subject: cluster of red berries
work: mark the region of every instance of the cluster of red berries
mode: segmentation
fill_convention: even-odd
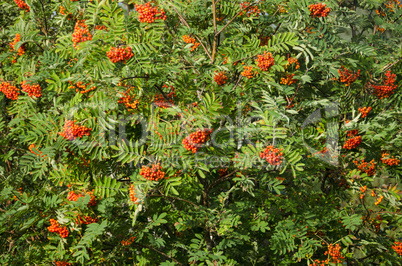
[[[227,76],[226,76],[224,71],[219,71],[221,72],[215,72],[214,80],[219,86],[220,84],[220,86],[225,84],[227,79],[228,79]]]
[[[18,6],[19,8],[27,10],[25,11],[27,12],[31,11],[30,10],[29,6],[23,1],[21,0],[14,0],[14,1]]]
[[[191,43],[194,45],[191,48],[191,52],[195,50],[200,44],[201,43],[196,42],[195,38],[191,37],[187,35],[183,35],[185,36],[182,36],[183,41],[186,43]]]
[[[82,138],[84,135],[89,136],[90,132],[93,129],[83,126],[79,126],[75,124],[76,120],[72,121],[73,120],[66,120],[64,126],[64,132],[59,132],[59,135],[63,137],[68,140],[73,140],[77,138],[77,137]]]
[[[123,246],[126,246],[131,244],[135,241],[136,237],[131,237],[127,240],[122,240],[121,243]]]
[[[389,153],[383,153],[382,156],[381,160],[383,163],[388,165],[391,166],[395,165],[395,166],[399,165],[400,161],[400,160],[397,159],[392,156],[391,157]]]
[[[2,82],[0,85],[0,91],[5,94],[6,97],[12,100],[17,100],[20,93],[19,94],[19,89],[16,87],[7,82]]]
[[[54,219],[50,219],[51,226],[48,227],[48,230],[51,232],[55,232],[59,234],[62,238],[64,238],[68,237],[69,233],[67,227],[60,227],[59,223]]]
[[[340,82],[345,83],[345,86],[349,86],[354,82],[356,81],[360,74],[360,69],[356,72],[358,73],[353,73],[353,72],[347,69],[343,66],[342,65],[342,69],[338,69],[338,72],[340,76]]]
[[[360,199],[363,199],[366,191],[367,191],[367,186],[362,186],[364,187],[360,187],[361,194],[360,195]]]
[[[370,107],[365,107],[361,108],[358,108],[358,111],[362,114],[362,118],[365,118],[369,112],[370,112],[372,108]]]
[[[292,78],[296,75],[294,74],[286,74],[286,77],[281,78],[281,82],[279,83],[286,85],[291,85],[297,82],[297,80]]]
[[[70,201],[76,201],[81,197],[86,197],[84,196],[88,195],[90,196],[90,200],[87,206],[95,206],[97,202],[96,199],[97,198],[93,195],[93,191],[89,191],[85,193],[77,194],[73,191],[70,191],[68,194],[67,199]]]
[[[13,40],[13,42],[9,43],[10,49],[10,51],[14,51],[15,50],[14,48],[16,43],[20,42],[21,38],[21,36],[18,32]],[[25,45],[21,45],[18,50],[18,56],[22,56],[25,52]]]
[[[244,70],[245,71],[241,72],[241,75],[245,77],[250,79],[254,77],[253,76],[258,74],[257,70],[256,72],[255,70],[253,74],[253,67],[251,66],[243,66]]]
[[[72,264],[67,262],[62,261],[55,261],[56,266],[69,266]]]
[[[80,81],[75,84],[75,86],[70,80],[69,82],[71,86],[67,87],[70,89],[75,89],[77,93],[80,92],[78,93],[84,94],[96,89],[96,86],[93,86],[88,89],[86,88],[93,82],[85,84],[84,83]]]
[[[265,159],[268,163],[274,166],[279,165],[282,163],[283,159],[283,149],[274,148],[272,145],[268,145],[260,154],[260,158],[263,159]]]
[[[285,66],[285,68],[289,67],[290,65],[294,64],[296,65],[295,69],[299,69],[300,67],[300,63],[299,63],[297,58],[289,57],[289,54],[288,56],[288,62]]]
[[[383,198],[384,198],[381,194],[380,196],[377,200],[376,198],[375,204],[376,206],[380,204],[381,203]]]
[[[163,172],[161,167],[160,164],[160,163],[156,164],[152,164],[151,168],[147,166],[142,166],[141,170],[140,171],[140,175],[141,175],[146,179],[152,181],[157,181],[163,179],[165,176],[165,172]]]
[[[107,31],[107,30],[106,26],[102,25],[96,25],[95,28],[95,30],[103,30]]]
[[[163,108],[168,108],[172,106],[174,104],[173,99],[176,95],[174,86],[170,86],[170,91],[166,96],[167,100],[162,94],[157,94],[156,93],[154,102],[158,107]],[[163,84],[163,88],[169,88],[169,86],[165,84],[164,86]]]
[[[392,247],[395,251],[396,253],[397,251],[397,254],[402,256],[402,242],[394,242],[394,245]]]
[[[88,29],[88,26],[85,24],[85,20],[78,20],[74,28],[73,37],[72,39],[74,48],[78,48],[76,47],[78,43],[83,42],[90,40],[92,40],[92,36]]]
[[[138,18],[141,23],[151,23],[155,22],[156,19],[160,19],[165,20],[167,18],[163,9],[158,10],[158,7],[155,7],[151,6],[150,2],[147,3],[138,5],[136,3],[135,8],[138,13],[139,13]]]
[[[319,3],[317,4],[313,4],[309,6],[310,16],[315,17],[325,17],[329,14],[330,10],[330,8],[326,8],[326,4]]]
[[[129,89],[124,93],[121,94],[124,96],[119,98],[118,103],[120,103],[124,104],[128,111],[132,111],[138,108],[139,101],[137,100],[135,100],[135,94],[131,95],[130,94],[130,89]]]
[[[205,128],[203,129],[199,129],[195,132],[191,133],[190,135],[183,139],[182,143],[185,149],[194,153],[196,153],[202,144],[206,142],[209,138],[211,133],[212,133],[212,129],[209,129]]]
[[[263,71],[268,71],[275,63],[275,61],[271,53],[264,51],[264,53],[265,54],[256,56],[258,57],[256,61],[259,68]]]
[[[138,199],[136,196],[135,189],[134,185],[132,183],[129,188],[129,196],[130,200],[136,204],[139,204]]]
[[[331,243],[329,246],[328,244],[328,251],[323,254],[327,255],[328,254],[331,258],[332,262],[338,264],[338,263],[342,263],[342,260],[345,258],[341,255],[340,251],[341,247],[339,244],[336,244],[334,247]]]
[[[92,223],[96,223],[97,221],[97,219],[95,218],[93,218],[89,216],[82,216],[82,218],[79,214],[75,220],[76,223],[79,224],[85,224],[87,225]]]
[[[347,133],[348,138],[349,136],[350,138],[346,140],[345,144],[343,145],[343,149],[353,149],[357,147],[361,144],[362,140],[361,136],[355,136],[358,134],[358,130],[352,130]]]
[[[244,3],[240,3],[242,9],[245,9],[238,15],[241,16],[244,14],[247,14],[247,17],[249,17],[254,14],[256,14],[256,17],[259,17],[259,15],[261,12],[261,10],[256,6],[249,6],[251,5],[250,2],[242,2]]]
[[[131,47],[122,48],[122,47],[117,48],[115,47],[111,47],[111,48],[107,53],[107,57],[114,63],[121,62],[126,63],[127,60],[134,56]]]
[[[360,163],[356,160],[353,161],[353,162],[358,168],[360,170],[364,172],[369,176],[373,176],[374,175],[376,171],[375,168],[375,164],[374,160],[370,161],[369,163],[364,161],[364,158]]]
[[[395,74],[391,74],[391,71],[387,71],[387,72],[385,75],[386,77],[384,81],[385,83],[385,85],[372,85],[375,91],[374,92],[379,99],[388,98],[394,93],[397,87],[397,84],[394,84],[396,76]]]
[[[31,84],[33,85],[27,84],[27,81],[23,81],[22,83],[21,81],[21,86],[23,91],[28,93],[28,96],[32,98],[33,97],[37,97],[37,98],[41,97],[41,88],[39,84]]]

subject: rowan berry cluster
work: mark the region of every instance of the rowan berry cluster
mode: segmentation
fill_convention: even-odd
[[[23,1],[21,0],[14,0],[14,1],[18,6],[19,8],[27,10],[25,11],[27,12],[31,11],[30,10],[29,6]]]
[[[185,36],[182,36],[183,41],[186,43],[191,43],[194,45],[191,48],[191,52],[195,50],[200,44],[201,43],[196,42],[195,38],[191,37],[187,35],[183,35]]]
[[[13,42],[9,43],[10,49],[10,51],[14,51],[16,49],[14,48],[16,43],[20,42],[21,38],[21,36],[18,32],[13,40]],[[25,52],[25,46],[24,44],[20,46],[18,50],[18,56],[22,56]]]
[[[122,48],[122,47],[117,48],[115,47],[111,47],[111,48],[107,53],[107,57],[114,63],[121,62],[126,63],[127,60],[134,56],[131,47]]]
[[[147,3],[138,5],[136,3],[135,8],[138,13],[138,18],[141,23],[151,23],[155,22],[156,19],[159,19],[166,20],[167,16],[165,14],[164,10],[162,9],[159,10],[158,7],[153,7],[150,2]]]
[[[374,160],[370,161],[369,163],[364,161],[364,159],[360,162],[359,162],[356,160],[353,161],[353,162],[358,168],[360,170],[364,172],[369,176],[373,176],[374,175],[376,171],[375,168],[375,164]]]
[[[283,149],[274,148],[272,145],[268,145],[260,154],[260,158],[263,159],[265,159],[268,163],[274,166],[279,165],[282,163],[283,159]]]
[[[0,85],[0,91],[5,94],[6,97],[12,100],[17,100],[20,93],[19,94],[19,89],[16,87],[7,82],[2,82]]]
[[[138,108],[139,102],[138,100],[135,100],[135,94],[130,95],[130,89],[129,89],[124,93],[121,94],[124,96],[119,98],[118,103],[120,103],[124,104],[128,111],[132,111]]]
[[[254,77],[253,76],[258,74],[257,70],[256,72],[255,70],[253,74],[253,70],[252,72],[253,67],[251,66],[244,66],[244,70],[245,71],[241,72],[241,75],[245,77],[250,79]]]
[[[382,33],[385,31],[385,28],[378,27],[377,30]]]
[[[81,42],[86,42],[84,41],[92,40],[92,36],[88,29],[88,27],[85,23],[85,20],[78,20],[76,23],[72,37],[73,36],[72,40],[73,42],[73,47],[76,48],[77,44]]]
[[[215,72],[214,80],[217,84],[221,86],[225,84],[226,82],[226,80],[228,80],[227,76],[226,76],[224,71],[219,71],[221,72]]]
[[[299,69],[300,67],[300,63],[299,63],[297,58],[289,57],[289,54],[288,56],[288,62],[285,66],[285,68],[287,68],[291,65],[294,64],[296,65],[295,69]]]
[[[165,172],[163,172],[161,167],[160,164],[160,163],[156,164],[152,164],[152,166],[150,167],[146,166],[142,166],[141,170],[140,171],[140,175],[141,175],[146,179],[152,181],[158,181],[164,178],[165,176]]]
[[[35,146],[35,144],[31,144],[28,148],[30,151],[32,153],[38,156],[44,157],[46,160],[47,155],[42,155],[42,151],[39,151]],[[33,150],[36,149],[36,151],[39,153],[37,153]]]
[[[249,17],[254,14],[257,16],[255,17],[259,17],[259,15],[261,12],[261,11],[258,7],[254,5],[255,6],[249,6],[251,5],[250,2],[244,2],[239,4],[242,6],[240,7],[244,10],[238,15],[241,16],[244,14],[247,14],[247,17]]]
[[[134,185],[132,183],[129,188],[129,196],[130,200],[136,204],[139,204],[138,199],[136,196],[135,189]]]
[[[286,85],[291,85],[297,82],[297,80],[292,78],[296,75],[294,74],[286,74],[286,77],[281,78],[281,82],[279,83]]]
[[[358,73],[353,73],[353,72],[347,69],[343,66],[342,65],[342,69],[338,69],[338,72],[340,76],[340,82],[345,83],[345,86],[349,86],[354,82],[356,81],[360,74],[360,69],[356,72]]]
[[[353,137],[352,137],[346,140],[345,144],[343,145],[343,149],[353,149],[357,147],[361,144],[362,140],[361,136],[355,136]]]
[[[22,81],[24,82],[21,82],[22,91],[27,92],[29,97],[37,97],[37,98],[41,97],[41,88],[39,84],[31,84],[33,85],[27,84],[27,81]]]
[[[61,261],[55,261],[56,266],[69,266],[73,264],[67,262]]]
[[[358,130],[356,129],[352,130],[351,130],[347,132],[347,137],[357,136],[356,135],[358,134]]]
[[[205,143],[209,139],[211,132],[212,134],[212,129],[210,129],[204,128],[203,130],[199,129],[195,132],[191,133],[190,135],[183,139],[182,143],[185,149],[189,151],[192,151],[192,153],[196,153],[201,146],[201,144]]]
[[[84,126],[79,126],[75,124],[76,120],[72,121],[73,120],[66,120],[64,126],[64,132],[59,132],[59,135],[63,137],[68,140],[73,140],[77,138],[77,137],[82,138],[84,135],[89,136],[92,129]]]
[[[259,68],[263,71],[268,71],[275,63],[275,61],[271,53],[264,51],[264,53],[265,54],[256,56],[258,57],[256,61]]]
[[[363,199],[364,195],[364,194],[367,190],[367,186],[363,186],[365,187],[360,187],[361,194],[360,195],[360,199]]]
[[[121,243],[123,246],[126,246],[131,244],[135,241],[136,237],[131,237],[127,240],[122,240]]]
[[[376,201],[375,204],[376,206],[379,205],[384,197],[381,195],[380,196]]]
[[[315,17],[325,17],[329,14],[330,10],[330,8],[326,8],[326,4],[319,3],[317,4],[313,4],[309,6],[310,16]]]
[[[329,246],[328,244],[328,251],[323,254],[327,255],[328,254],[331,258],[332,262],[338,264],[338,263],[342,263],[342,261],[344,258],[340,252],[341,246],[338,244],[337,243],[334,247],[331,243]]]
[[[77,93],[80,92],[78,93],[84,94],[96,89],[96,86],[93,86],[87,89],[87,87],[93,82],[85,84],[84,83],[80,81],[75,84],[75,86],[70,80],[69,82],[71,86],[67,87],[70,89],[75,89]]]
[[[166,98],[161,94],[157,94],[156,93],[154,102],[158,107],[163,108],[168,108],[172,106],[174,103],[172,98],[176,96],[175,92],[175,88],[172,86],[170,86],[171,90],[170,91],[166,96]],[[163,85],[163,88],[169,88],[169,86],[165,85]]]
[[[402,256],[402,242],[397,241],[399,242],[394,242],[394,245],[392,247],[395,251],[396,253],[397,251],[397,254]]]
[[[68,194],[67,199],[70,201],[76,201],[81,197],[86,197],[84,196],[88,195],[90,196],[90,200],[87,206],[95,206],[97,203],[96,198],[93,194],[93,191],[89,191],[84,194],[84,193],[77,194],[73,191],[70,191]]]
[[[51,226],[48,227],[48,230],[51,232],[55,232],[59,234],[62,238],[64,238],[68,237],[69,233],[67,227],[60,227],[59,223],[54,219],[50,219]]]
[[[369,112],[370,112],[372,108],[370,107],[365,107],[361,108],[358,108],[358,111],[362,114],[362,118],[365,118]]]
[[[383,163],[388,165],[391,166],[395,165],[395,166],[399,165],[400,161],[400,160],[397,159],[392,156],[391,157],[389,153],[383,153],[382,156],[381,160]]]
[[[107,31],[107,30],[106,26],[102,25],[96,25],[95,28],[95,30],[103,30]]]
[[[384,81],[386,83],[383,85],[372,85],[372,86],[374,89],[374,93],[379,99],[388,98],[393,94],[394,94],[397,87],[397,84],[394,84],[396,76],[395,74],[391,74],[391,71],[387,71],[387,72],[385,75],[386,77]]]
[[[76,224],[85,224],[87,225],[92,223],[96,223],[97,221],[97,219],[95,218],[93,218],[89,216],[82,216],[82,218],[79,214],[75,220]]]

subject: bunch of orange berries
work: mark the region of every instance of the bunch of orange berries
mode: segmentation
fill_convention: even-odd
[[[122,62],[124,63],[132,57],[134,56],[131,47],[122,48],[122,47],[117,48],[115,47],[111,47],[111,49],[107,52],[107,56],[113,63]]]
[[[241,16],[244,14],[247,14],[247,17],[249,17],[254,14],[257,16],[255,17],[259,17],[259,15],[261,12],[261,10],[256,6],[249,6],[251,5],[250,2],[242,2],[244,3],[240,3],[242,9],[244,9],[245,10],[238,15]]]
[[[124,93],[121,94],[124,96],[119,98],[118,103],[120,103],[124,104],[128,111],[132,111],[138,108],[139,101],[134,99],[135,95],[136,94],[130,95],[130,89],[129,89]]]
[[[97,202],[96,199],[97,198],[93,195],[93,191],[89,191],[84,194],[83,193],[77,194],[73,191],[70,191],[67,196],[67,199],[70,201],[76,201],[81,197],[86,197],[84,196],[88,195],[90,196],[90,200],[87,206],[95,206]]]
[[[158,7],[155,7],[151,6],[150,2],[147,3],[138,5],[139,4],[135,4],[135,8],[138,13],[139,13],[138,18],[141,23],[151,23],[155,22],[156,19],[160,19],[165,20],[167,18],[163,9],[158,10]]]
[[[27,81],[23,81],[22,83],[21,81],[21,86],[23,91],[28,93],[28,96],[31,97],[37,97],[37,98],[41,97],[41,88],[39,84],[31,84],[33,85],[27,84]]]
[[[51,226],[48,227],[48,230],[51,232],[55,232],[59,234],[62,238],[64,238],[68,237],[69,233],[67,227],[60,227],[59,222],[54,219],[50,219]]]
[[[253,76],[258,74],[258,73],[256,70],[253,74],[252,68],[253,70],[253,66],[244,66],[244,70],[245,71],[241,72],[241,75],[245,77],[250,79],[254,77]]]
[[[124,247],[125,246],[132,244],[132,242],[134,242],[136,238],[137,237],[131,237],[127,240],[122,240],[121,243]]]
[[[91,83],[84,84],[84,83],[80,81],[75,84],[75,86],[70,80],[69,82],[71,86],[67,87],[70,89],[75,89],[77,93],[79,93],[78,92],[82,94],[87,93],[97,88],[95,87],[97,86],[93,86],[88,89],[87,88]]]
[[[132,183],[129,188],[129,196],[130,200],[136,204],[139,204],[138,199],[136,196],[135,189],[134,185]]]
[[[182,36],[183,41],[186,43],[191,43],[194,45],[191,48],[191,52],[195,50],[200,44],[201,43],[196,42],[195,38],[191,37],[187,35],[183,35],[185,36]]]
[[[275,61],[271,53],[264,51],[264,53],[265,54],[256,56],[258,57],[256,61],[259,68],[263,71],[268,71],[275,63]]]
[[[82,216],[82,218],[79,214],[75,220],[77,224],[85,224],[87,225],[92,223],[96,223],[97,221],[97,219],[95,218],[93,218],[89,216]]]
[[[341,255],[340,251],[341,247],[339,244],[336,244],[334,247],[331,243],[329,246],[328,244],[328,252],[323,253],[326,255],[329,254],[329,256],[332,258],[332,262],[337,263],[342,263],[342,260],[345,258]]]
[[[297,64],[296,65],[295,69],[299,69],[300,67],[300,63],[299,63],[297,58],[289,57],[289,54],[288,57],[288,63],[285,65],[285,69],[286,68],[291,65],[293,64]]]
[[[69,266],[72,264],[64,261],[63,261],[55,261],[56,266]]]
[[[219,71],[221,72],[215,72],[214,80],[219,86],[220,84],[220,86],[225,84],[227,79],[228,79],[227,76],[226,76],[224,71]]]
[[[286,85],[290,85],[296,83],[297,81],[298,80],[292,78],[296,75],[294,74],[286,74],[286,77],[281,78],[281,82],[279,83]]]
[[[375,163],[374,159],[371,161],[369,163],[364,161],[364,158],[360,163],[356,160],[353,161],[353,162],[358,168],[360,170],[364,172],[369,176],[373,176],[375,173],[376,172],[375,167]]]
[[[106,26],[102,25],[96,25],[95,28],[95,30],[103,30],[107,31],[107,30]]]
[[[274,166],[279,165],[282,163],[283,159],[283,149],[274,148],[272,145],[268,145],[260,154],[260,158],[263,159],[265,159],[268,163]]]
[[[199,129],[195,132],[191,133],[190,135],[183,139],[182,143],[185,149],[194,153],[196,153],[201,145],[202,144],[206,142],[209,138],[211,133],[212,133],[212,129],[210,129],[204,128],[203,130]]]
[[[330,8],[326,8],[326,4],[319,3],[317,4],[313,4],[309,6],[310,16],[315,17],[325,17],[329,14],[330,10]]]
[[[386,77],[384,81],[385,83],[385,85],[373,85],[371,86],[375,89],[374,93],[379,99],[388,98],[393,94],[394,94],[397,87],[397,84],[394,84],[396,76],[395,74],[391,74],[391,71],[387,71],[387,72],[385,75]]]
[[[170,91],[166,96],[167,100],[162,94],[157,94],[156,93],[154,102],[158,107],[163,108],[168,108],[172,106],[174,102],[173,101],[173,97],[177,96],[176,95],[175,92],[175,88],[172,86],[170,86],[171,90]],[[163,84],[163,88],[169,88],[169,86],[165,84],[164,86]]]
[[[21,36],[18,32],[15,37],[11,43],[9,45],[10,47],[10,51],[14,51],[15,50],[14,48],[16,43],[20,42],[21,38]],[[25,52],[25,46],[23,45],[21,45],[18,50],[18,56],[22,56]]]
[[[394,245],[392,247],[397,253],[398,254],[402,256],[402,242],[397,241],[399,242],[394,242]]]
[[[370,107],[362,107],[364,108],[359,108],[358,111],[362,114],[362,118],[365,118],[369,112],[370,112],[372,108]]]
[[[66,120],[64,126],[64,130],[63,132],[59,132],[59,135],[63,137],[68,140],[73,140],[77,138],[77,137],[82,138],[84,135],[89,136],[92,129],[84,126],[79,126],[75,124],[76,120],[72,121],[73,120]]]
[[[391,166],[395,165],[396,167],[400,162],[401,161],[397,159],[392,156],[391,157],[389,153],[384,152],[383,154],[382,152],[382,156],[381,160],[383,163],[388,165]]]
[[[165,176],[165,172],[162,171],[162,166],[161,168],[160,163],[156,164],[152,164],[152,166],[150,167],[146,166],[142,166],[141,170],[140,171],[140,175],[141,175],[146,179],[152,181],[157,181],[163,179]]]
[[[90,40],[92,40],[92,36],[88,29],[88,27],[85,23],[85,20],[78,20],[74,28],[73,37],[72,39],[74,48],[78,48],[76,47],[78,43],[83,42]]]
[[[352,137],[346,140],[345,144],[343,145],[343,149],[353,149],[357,147],[361,144],[362,140],[361,136],[355,136],[353,137]]]
[[[30,152],[38,156],[44,157],[45,160],[47,156],[48,155],[42,155],[42,151],[39,151],[35,146],[35,144],[29,144],[31,145],[27,148],[31,151]],[[37,149],[35,150],[39,153],[37,153],[32,149]]]
[[[27,12],[31,11],[30,10],[29,6],[23,1],[21,0],[14,0],[14,1],[18,6],[19,8],[27,10],[25,11]]]
[[[17,100],[20,93],[19,94],[19,89],[16,87],[7,82],[2,82],[0,85],[0,91],[5,94],[6,97],[12,100]]]
[[[340,76],[340,82],[345,83],[345,86],[349,86],[354,82],[356,81],[360,74],[360,69],[356,72],[358,73],[353,73],[353,72],[347,69],[343,66],[342,65],[342,69],[338,69],[338,72]]]

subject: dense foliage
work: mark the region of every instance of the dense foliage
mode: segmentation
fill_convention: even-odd
[[[0,265],[276,265],[400,265],[402,252],[402,195],[400,191],[402,135],[402,104],[400,91],[402,77],[402,3],[397,0],[331,0],[324,3],[311,1],[258,0],[250,2],[236,0],[176,0],[152,1],[2,0],[0,8]]]

